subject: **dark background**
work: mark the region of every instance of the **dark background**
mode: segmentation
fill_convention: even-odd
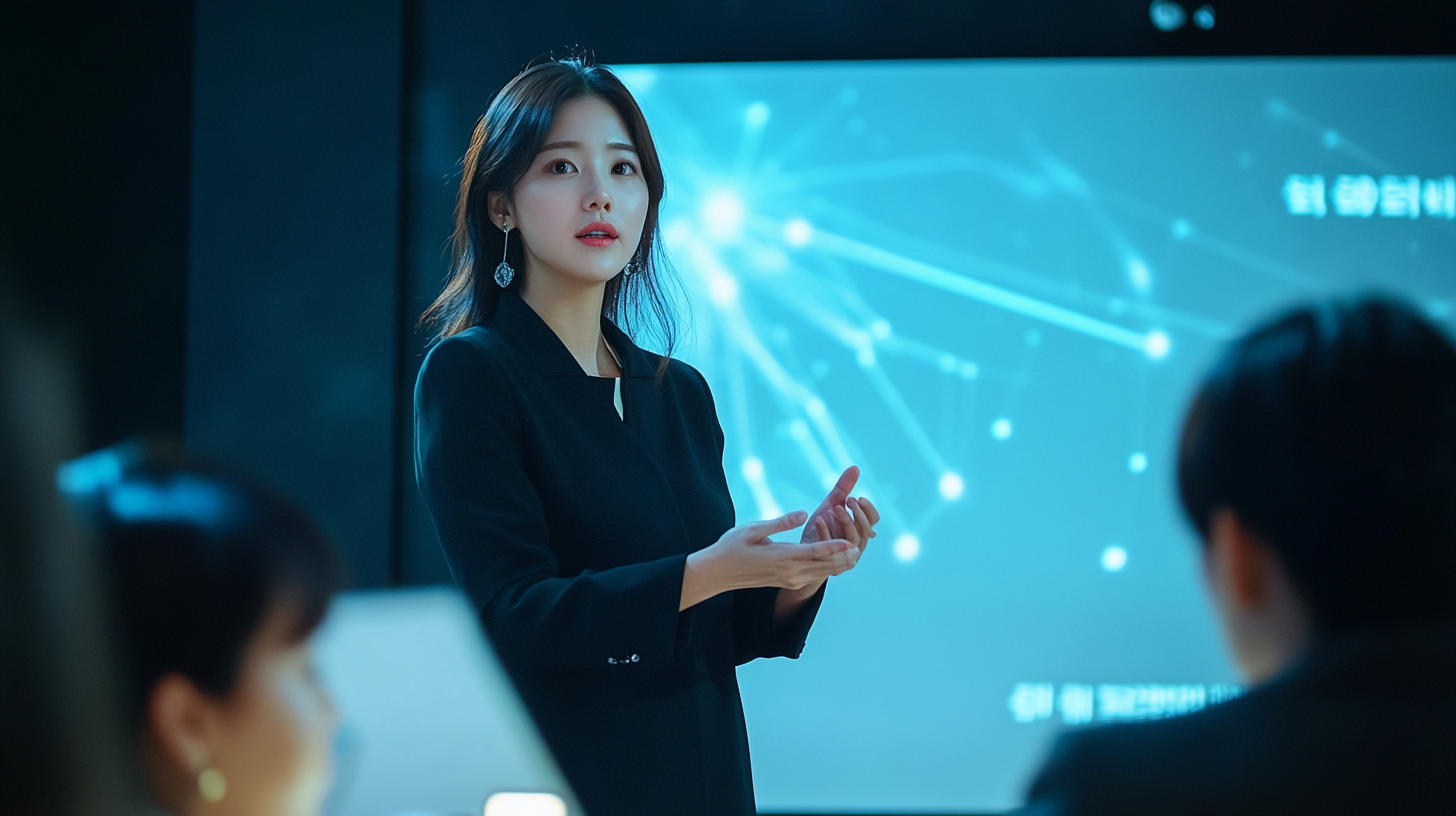
[[[455,169],[425,157],[463,153],[471,125],[497,88],[536,55],[587,47],[606,63],[697,61],[1071,56],[1456,54],[1456,5],[1412,2],[1215,2],[1217,26],[1160,32],[1150,24],[1147,2],[781,0],[489,3],[458,0],[223,0],[91,3],[60,1],[6,4],[0,16],[0,103],[4,124],[0,163],[0,258],[9,293],[72,346],[86,398],[87,448],[143,433],[182,434],[195,448],[246,466],[305,503],[346,551],[358,586],[447,581],[448,576],[413,485],[409,396],[425,342],[413,324],[442,281]]]

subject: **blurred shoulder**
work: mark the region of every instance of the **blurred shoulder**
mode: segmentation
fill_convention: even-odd
[[[1117,724],[1066,732],[1058,738],[1028,791],[1025,813],[1046,814],[1139,813],[1176,813],[1208,808],[1218,799],[1223,775],[1222,760],[1240,753],[1239,746],[1249,735],[1243,725],[1250,707],[1235,700],[1194,714],[1150,722]]]

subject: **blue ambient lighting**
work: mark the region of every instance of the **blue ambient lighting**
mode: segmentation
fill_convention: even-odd
[[[1235,680],[1198,582],[1197,545],[1173,502],[1168,462],[1193,388],[1218,350],[1245,325],[1296,299],[1376,286],[1412,297],[1449,326],[1456,317],[1456,232],[1455,59],[1399,60],[1044,60],[626,66],[620,70],[651,125],[668,183],[660,214],[665,247],[693,305],[692,334],[679,353],[711,383],[725,438],[725,470],[741,521],[816,507],[842,470],[853,463],[884,519],[857,570],[833,579],[803,661],[755,661],[737,670],[750,717],[756,797],[765,811],[1001,812],[1014,808],[1050,734],[1043,726],[1170,716],[1218,701]],[[1171,37],[1199,37],[1214,22],[1213,6],[1159,0],[1148,14]],[[840,696],[822,694],[851,675],[865,705],[847,710]]]

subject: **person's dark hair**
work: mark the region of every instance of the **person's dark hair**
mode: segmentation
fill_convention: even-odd
[[[1294,309],[1250,331],[1225,350],[1198,394],[1183,430],[1178,467],[1179,493],[1188,518],[1206,540],[1211,517],[1218,508],[1230,509],[1272,549],[1307,604],[1318,630],[1327,634],[1358,627],[1437,620],[1456,611],[1456,351],[1446,336],[1413,308],[1392,298],[1368,296],[1323,302]]]
[[[247,645],[276,603],[290,603],[292,637],[300,643],[319,625],[342,578],[339,565],[329,543],[298,507],[260,484],[222,468],[189,457],[175,444],[131,443],[98,451],[64,465],[58,472],[58,485],[96,526],[121,636],[130,712],[136,723],[144,716],[146,699],[157,682],[171,673],[182,674],[211,696],[225,696],[235,687]]]
[[[453,268],[440,295],[424,313],[420,324],[432,327],[436,342],[492,318],[502,291],[492,278],[506,248],[509,264],[519,272],[507,289],[518,292],[524,279],[524,251],[518,239],[504,249],[505,234],[491,219],[487,201],[492,192],[510,196],[542,148],[555,116],[564,103],[581,98],[598,98],[608,103],[621,118],[635,148],[649,193],[645,224],[634,262],[638,270],[628,276],[619,274],[607,282],[602,313],[635,339],[643,331],[654,332],[664,356],[670,356],[677,338],[675,303],[667,288],[676,284],[662,249],[658,217],[664,189],[663,171],[646,120],[629,90],[608,68],[594,64],[589,56],[581,55],[566,59],[546,59],[530,65],[500,90],[476,125],[464,161],[455,211]]]

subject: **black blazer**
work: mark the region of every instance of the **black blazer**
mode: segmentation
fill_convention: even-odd
[[[1456,635],[1450,628],[1370,631],[1329,642],[1279,677],[1240,698],[1187,716],[1149,723],[1112,726],[1064,734],[1030,789],[1026,814],[1227,814],[1456,813]]]
[[[822,591],[792,622],[774,627],[775,588],[739,590],[678,613],[686,555],[713,543],[736,521],[722,466],[723,436],[707,384],[696,370],[674,359],[658,379],[658,356],[642,350],[606,319],[601,326],[621,359],[624,417],[614,410],[614,380],[587,376],[551,329],[518,295],[504,293],[493,320],[444,340],[429,352],[415,390],[417,477],[456,582],[479,610],[484,626],[582,804],[590,814],[752,814],[754,807],[746,731],[734,667],[756,657],[798,656],[822,598]]]

